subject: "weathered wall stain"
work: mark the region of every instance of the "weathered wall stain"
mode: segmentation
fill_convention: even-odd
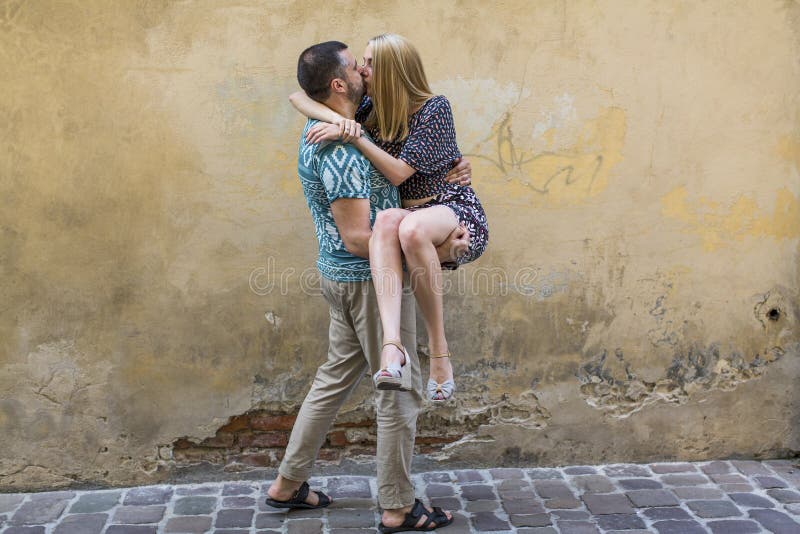
[[[222,0],[212,3],[154,1],[110,6],[100,0],[0,3],[0,339],[0,487],[6,489],[147,483],[217,470],[225,476],[266,476],[279,459],[288,427],[327,348],[327,309],[313,282],[316,242],[295,170],[296,144],[303,122],[285,100],[295,88],[296,54],[312,42],[343,38],[359,56],[368,38],[384,30],[406,34],[421,51],[432,86],[452,102],[461,150],[472,155],[474,181],[492,225],[492,243],[481,261],[448,275],[447,326],[459,386],[458,403],[443,411],[428,410],[420,417],[419,466],[582,463],[726,456],[774,457],[800,451],[798,331],[798,173],[800,10],[794,1],[742,1],[732,10],[718,4],[575,0],[511,1],[500,11],[477,1],[333,3]],[[325,470],[368,470],[374,443],[372,390],[365,379],[338,419],[324,451]]]

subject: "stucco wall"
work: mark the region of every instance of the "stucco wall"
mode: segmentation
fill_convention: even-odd
[[[800,452],[798,294],[800,219],[800,3],[790,0],[712,1],[509,1],[493,6],[477,1],[272,2],[251,0],[202,2],[8,1],[0,3],[0,274],[0,489],[49,487],[84,483],[117,484],[162,480],[192,462],[173,455],[176,442],[200,444],[242,413],[292,414],[326,351],[327,307],[313,289],[316,240],[296,174],[296,145],[302,123],[285,98],[295,88],[296,56],[308,44],[334,38],[349,42],[358,57],[368,37],[384,31],[403,33],[419,46],[434,88],[452,101],[460,147],[473,163],[474,180],[491,222],[491,247],[478,262],[448,276],[447,321],[459,385],[457,406],[422,416],[421,428],[453,437],[448,444],[428,449],[420,464],[579,463],[738,456],[773,457]],[[344,417],[369,414],[370,385],[364,381]]]

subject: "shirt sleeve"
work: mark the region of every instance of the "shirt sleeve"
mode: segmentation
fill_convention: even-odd
[[[426,173],[433,173],[446,165],[448,169],[452,166],[453,160],[461,156],[456,142],[454,122],[451,108],[448,100],[443,95],[431,99],[424,108],[419,111],[423,114],[412,128],[398,157],[419,172]]]
[[[353,146],[345,143],[335,142],[320,149],[320,163],[319,167],[320,177],[325,189],[327,197],[330,203],[340,198],[370,198],[370,178],[369,163],[363,155]]]
[[[365,122],[373,108],[373,104],[370,97],[364,95],[355,113],[355,120],[359,123],[363,124]]]

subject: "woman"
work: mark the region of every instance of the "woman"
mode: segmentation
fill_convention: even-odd
[[[362,72],[368,91],[355,117],[373,138],[360,135],[360,124],[332,115],[331,110],[296,92],[290,99],[297,109],[307,116],[335,123],[317,125],[307,133],[311,142],[340,139],[353,143],[391,183],[399,187],[403,208],[379,211],[370,241],[369,256],[383,329],[384,341],[381,354],[382,369],[373,376],[376,387],[383,389],[399,389],[407,353],[400,343],[400,308],[404,259],[427,330],[430,356],[430,377],[427,387],[428,398],[435,403],[451,400],[455,387],[443,319],[441,268],[454,269],[459,265],[476,259],[484,252],[488,239],[488,228],[484,212],[472,188],[450,184],[444,179],[454,161],[461,157],[456,141],[451,108],[445,96],[435,96],[430,90],[419,55],[411,43],[399,35],[383,34],[370,40],[365,50]],[[470,235],[469,249],[454,261],[440,264],[435,250],[459,224],[465,226]]]

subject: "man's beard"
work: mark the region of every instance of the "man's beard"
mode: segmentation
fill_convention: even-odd
[[[347,96],[350,101],[356,104],[359,104],[364,94],[364,86],[363,82],[359,87],[354,84],[347,83],[347,88],[348,86]]]

